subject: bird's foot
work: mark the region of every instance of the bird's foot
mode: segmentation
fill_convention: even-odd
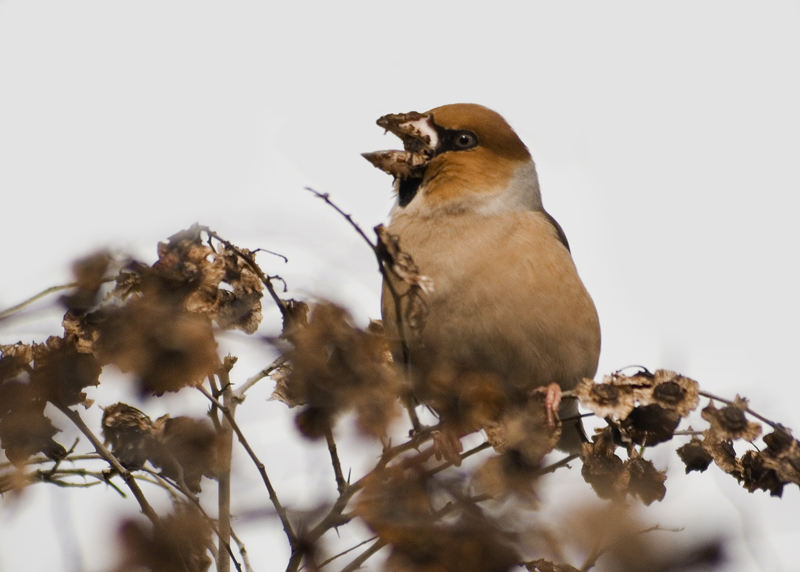
[[[433,444],[435,457],[438,461],[443,459],[449,462],[455,466],[461,466],[461,460],[460,454],[463,450],[463,447],[457,434],[451,430],[445,429],[434,433],[433,438]]]
[[[555,383],[552,383],[547,386],[537,388],[536,392],[544,393],[545,397],[545,411],[547,423],[547,426],[551,428],[555,426],[555,421],[558,417],[558,412],[562,397],[561,393],[561,389],[559,385]]]

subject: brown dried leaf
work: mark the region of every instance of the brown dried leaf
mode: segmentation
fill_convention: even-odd
[[[444,523],[436,513],[428,494],[429,482],[420,475],[404,476],[390,470],[383,473],[374,473],[368,478],[355,510],[392,550],[385,566],[388,571],[496,572],[505,572],[515,566],[519,559],[499,524],[486,517],[477,505],[470,504],[455,518]]]
[[[575,392],[582,406],[603,418],[607,417],[621,419],[625,418],[635,407],[633,387],[627,384],[615,383],[614,376],[605,376],[602,383],[595,383],[592,379],[586,378],[582,379],[579,385],[575,388]]]
[[[434,291],[434,285],[431,278],[420,274],[418,268],[409,254],[401,250],[399,243],[399,237],[390,233],[382,224],[374,228],[378,238],[376,249],[378,255],[395,279],[405,284],[403,295],[405,302],[403,318],[415,339],[423,331],[428,312],[425,296]]]
[[[157,429],[161,428],[158,438],[160,446],[149,459],[155,466],[161,468],[164,475],[184,484],[194,493],[201,492],[200,482],[202,476],[216,478],[218,471],[218,451],[220,444],[217,434],[210,422],[205,419],[194,419],[187,417],[165,418],[158,419],[155,425]]]
[[[69,311],[80,313],[87,311],[96,305],[99,290],[105,278],[105,274],[112,259],[111,255],[106,251],[102,251],[74,262],[72,270],[75,277],[76,287],[72,292],[61,297],[61,301]]]
[[[294,347],[286,354],[292,366],[284,383],[276,387],[275,397],[292,406],[306,403],[306,409],[299,414],[298,421],[304,434],[312,438],[321,436],[337,414],[350,409],[355,409],[359,427],[365,432],[375,435],[383,434],[388,424],[397,413],[397,399],[402,383],[398,372],[384,361],[385,343],[382,337],[366,333],[354,327],[348,314],[342,309],[331,304],[323,303],[314,307],[308,326],[296,329],[288,338]]]
[[[763,453],[765,467],[773,469],[781,480],[786,483],[790,482],[800,485],[800,443],[792,437],[791,431],[785,428],[775,429],[773,433],[764,436],[764,441],[767,445],[767,449]]]
[[[150,418],[140,410],[124,403],[120,402],[104,408],[101,426],[105,444],[110,445],[111,450],[123,466],[129,469],[138,469],[144,466],[145,461],[153,455],[157,448],[157,432],[153,428],[153,424]]]
[[[597,495],[603,499],[616,499],[624,497],[628,489],[630,480],[630,473],[626,470],[625,463],[615,454],[616,446],[613,440],[611,428],[606,428],[594,436],[592,443],[582,443],[581,458],[583,464],[581,473],[585,481],[591,485]]]
[[[271,401],[277,400],[282,402],[290,408],[304,405],[308,402],[302,400],[302,398],[296,398],[290,391],[289,385],[291,377],[291,367],[289,363],[284,363],[277,367],[273,371],[269,376],[275,383],[275,387],[272,394],[269,399]]]
[[[283,323],[282,334],[289,337],[296,329],[308,326],[308,316],[310,309],[306,303],[290,299],[285,301],[286,307],[286,313],[283,318]]]
[[[775,470],[766,465],[764,455],[756,451],[747,451],[743,456],[741,460],[742,471],[740,480],[745,488],[751,493],[758,489],[770,492],[771,496],[782,497],[784,483],[778,476]]]
[[[677,411],[670,409],[666,409],[657,404],[652,404],[636,407],[620,424],[621,429],[631,442],[640,445],[651,446],[672,439],[675,430],[680,423],[681,417]]]
[[[216,432],[208,420],[179,417],[162,416],[154,422],[140,410],[124,403],[116,403],[104,409],[102,423],[103,437],[123,466],[132,470],[142,468],[148,459],[154,467],[161,469],[164,476],[186,485],[189,490],[195,493],[201,492],[200,482],[202,476],[216,478],[218,471],[218,451],[220,442]]]
[[[195,225],[189,229],[178,233],[158,245],[159,259],[151,268],[134,260],[119,274],[113,294],[124,301],[135,294],[141,294],[181,308],[188,312],[205,315],[224,329],[240,329],[248,333],[255,333],[262,318],[261,305],[263,285],[257,275],[234,249],[222,244],[215,247],[203,242],[202,227]],[[246,256],[252,254],[246,249],[239,249]]]
[[[654,374],[644,371],[629,377],[618,372],[610,376],[605,376],[601,384],[595,384],[591,379],[584,379],[575,390],[583,406],[591,410],[599,416],[620,419],[627,417],[636,405],[645,406],[656,404],[663,409],[674,411],[680,416],[685,416],[697,407],[699,400],[699,386],[695,381],[668,370],[657,370]]]
[[[249,334],[255,333],[262,319],[262,301],[264,285],[258,276],[236,251],[223,244],[217,257],[224,262],[224,275],[223,282],[229,284],[233,290],[218,289],[219,297],[217,312],[213,317],[220,327],[224,329],[239,329]],[[238,250],[247,256],[251,257],[252,253],[248,249],[241,248]]]
[[[158,527],[154,529],[132,520],[124,523],[119,532],[124,549],[124,561],[118,570],[144,570],[152,572],[205,572],[213,562],[207,551],[212,545],[212,529],[207,519],[192,505],[185,504],[176,507],[176,512],[161,520]]]
[[[560,440],[562,424],[557,417],[553,427],[548,426],[545,407],[545,394],[540,392],[531,392],[526,403],[515,407],[506,407],[501,417],[496,422],[498,410],[491,411],[493,418],[488,415],[481,421],[488,440],[497,452],[513,452],[520,457],[521,462],[531,467],[538,467],[542,458],[553,450]],[[493,387],[496,391],[499,386],[494,383]]]
[[[501,498],[507,495],[512,494],[534,505],[538,504],[538,500],[535,495],[535,486],[538,475],[539,465],[531,465],[528,461],[519,451],[512,449],[490,458],[476,471],[476,481],[481,490],[495,498]]]
[[[220,364],[210,323],[205,317],[183,311],[170,304],[145,298],[132,299],[124,306],[110,313],[108,317],[100,326],[100,334],[96,346],[97,354],[104,363],[113,363],[124,372],[134,372],[138,377],[142,392],[160,395],[167,391],[177,391],[183,387],[202,383],[206,376],[214,373]]]
[[[462,460],[460,455],[463,451],[463,446],[457,434],[448,430],[434,432],[433,437],[434,456],[437,461],[445,460],[455,466],[460,466]]]
[[[630,459],[625,463],[626,469],[630,475],[630,479],[628,489],[628,493],[639,498],[647,507],[655,501],[662,501],[666,493],[666,489],[664,483],[667,478],[665,472],[657,471],[652,462],[637,456]]]
[[[70,310],[65,313],[62,323],[65,333],[64,337],[66,341],[74,346],[76,350],[80,353],[88,354],[93,353],[95,344],[99,336],[99,326],[105,317],[105,312],[102,308],[94,312],[84,313],[77,313]]]
[[[747,400],[737,396],[733,404],[727,405],[721,409],[717,409],[711,401],[702,411],[702,417],[708,421],[712,427],[708,430],[714,433],[716,438],[723,440],[728,439],[743,439],[749,441],[755,440],[761,433],[761,428],[760,424],[748,421],[745,414],[748,404]]]
[[[693,437],[690,442],[677,449],[677,453],[686,466],[685,471],[687,474],[692,471],[704,472],[709,466],[713,459],[711,455],[705,448],[702,441],[696,437]]]
[[[33,351],[31,345],[18,342],[16,344],[0,345],[0,352],[2,352],[2,357],[0,357],[0,383],[6,380],[12,379],[16,377],[28,368],[28,364],[33,361]]]
[[[102,369],[96,357],[92,354],[78,352],[76,346],[62,338],[52,336],[43,344],[34,344],[32,347],[34,359],[34,365],[31,375],[31,384],[41,397],[55,404],[68,406],[86,403],[86,395],[82,390],[87,387],[99,385],[99,377]]]
[[[704,449],[709,453],[718,467],[727,473],[732,474],[738,478],[741,474],[742,469],[740,461],[736,457],[736,453],[730,440],[722,440],[717,433],[708,430],[704,432],[703,445]]]
[[[66,454],[65,448],[51,438],[59,431],[44,414],[45,401],[38,391],[29,383],[19,380],[10,380],[0,384],[0,445],[4,450],[9,461],[18,466],[23,465],[30,456],[40,452],[54,460],[63,458]]]

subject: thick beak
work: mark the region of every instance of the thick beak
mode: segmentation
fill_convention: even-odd
[[[394,150],[380,151],[361,154],[376,167],[393,176],[397,179],[406,179],[412,177],[417,177],[421,178],[427,165],[433,157],[439,141],[438,133],[430,115],[416,112],[385,115],[377,120],[377,125],[398,136],[403,141],[404,151]]]

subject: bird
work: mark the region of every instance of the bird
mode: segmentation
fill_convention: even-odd
[[[362,154],[374,165],[393,176],[396,195],[387,229],[431,285],[424,294],[425,320],[419,332],[404,332],[401,324],[408,287],[400,278],[385,275],[381,305],[384,327],[396,361],[406,359],[418,399],[439,409],[442,419],[462,419],[459,434],[474,429],[459,411],[472,407],[478,417],[498,419],[522,405],[533,392],[544,393],[548,425],[553,425],[553,414],[565,419],[556,448],[575,453],[585,439],[575,399],[559,399],[562,391],[573,389],[581,379],[595,377],[600,353],[600,326],[596,308],[577,272],[564,230],[543,207],[535,164],[525,144],[500,114],[478,104],[461,103],[441,106],[425,112],[392,113],[378,119],[377,124],[400,138],[405,149]],[[477,405],[467,403],[476,395],[485,400]]]

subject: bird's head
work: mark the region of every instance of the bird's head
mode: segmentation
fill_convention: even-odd
[[[513,210],[542,209],[535,168],[528,149],[501,115],[485,107],[474,104],[452,104],[435,108],[425,113],[414,112],[386,115],[377,120],[378,125],[398,136],[403,142],[404,150],[381,151],[363,154],[371,163],[394,177],[399,208],[417,210],[421,213],[473,211],[488,214]]]

